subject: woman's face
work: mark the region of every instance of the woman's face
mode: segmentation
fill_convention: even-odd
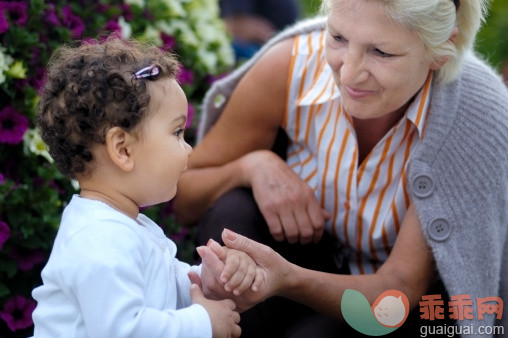
[[[424,45],[417,35],[402,25],[394,21],[384,12],[381,4],[376,1],[354,0],[342,0],[343,6],[334,5],[328,17],[328,30],[326,40],[326,59],[333,71],[334,79],[340,90],[343,106],[346,112],[353,117],[360,119],[370,119],[402,114],[406,109],[409,101],[423,85],[432,67],[432,60],[427,56]]]

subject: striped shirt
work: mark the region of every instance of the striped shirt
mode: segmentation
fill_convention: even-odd
[[[323,208],[331,212],[332,216],[325,226],[343,248],[352,274],[374,273],[387,258],[394,243],[403,218],[411,202],[406,187],[406,166],[409,157],[422,137],[430,100],[431,74],[399,122],[384,136],[359,165],[357,140],[351,117],[342,111],[339,91],[333,79],[332,72],[324,57],[325,30],[296,36],[289,73],[287,102],[283,125],[290,140],[287,156],[287,164],[313,188]]]

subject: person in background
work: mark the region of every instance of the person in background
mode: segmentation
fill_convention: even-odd
[[[227,28],[233,39],[233,46],[237,59],[249,59],[259,48],[279,31],[297,21],[299,17],[299,8],[296,0],[220,0],[219,3],[221,12],[221,16],[224,20]]]
[[[253,303],[269,298],[242,315],[243,335],[305,336],[310,333],[321,337],[345,334],[347,327],[331,319],[341,318],[340,303],[345,288],[359,290],[371,302],[385,290],[396,289],[406,294],[413,310],[425,294],[439,294],[447,306],[447,298],[466,294],[473,303],[473,316],[455,323],[463,327],[493,326],[495,315],[481,316],[473,302],[488,297],[508,298],[508,234],[508,92],[499,75],[473,53],[474,38],[483,20],[488,0],[324,0],[321,7],[326,16],[299,23],[270,40],[257,55],[229,76],[216,82],[206,96],[199,142],[189,160],[189,170],[182,175],[174,205],[179,221],[190,225],[198,224],[198,243],[213,237],[219,242],[225,227],[234,231],[240,245],[224,239],[226,246],[247,251],[265,271],[269,282]],[[402,336],[414,336],[419,327],[443,322],[422,320],[417,308],[397,332]],[[309,306],[309,311],[300,308],[286,299]]]
[[[187,103],[185,95],[175,79],[179,66],[174,56],[163,52],[158,48],[112,38],[97,44],[85,43],[78,47],[61,47],[51,58],[43,94],[40,102],[37,123],[59,170],[65,175],[78,181],[81,191],[73,197],[65,209],[49,260],[42,272],[43,285],[33,290],[33,297],[38,303],[33,315],[35,337],[228,337],[240,335],[239,315],[232,300],[207,300],[198,286],[191,284],[188,275],[206,278],[201,272],[203,266],[191,266],[176,259],[176,246],[151,219],[140,213],[140,208],[168,201],[175,195],[180,174],[186,170],[188,158],[192,150],[183,137],[187,116]],[[224,296],[238,294],[252,287],[257,267],[245,253],[227,249],[221,254],[225,269],[211,278],[224,278],[225,285]],[[200,252],[206,253],[207,248],[198,248]]]

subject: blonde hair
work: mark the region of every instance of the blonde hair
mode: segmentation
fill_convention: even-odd
[[[376,1],[380,3],[392,19],[403,24],[418,35],[421,39],[430,57],[435,60],[445,57],[450,58],[443,67],[436,72],[437,81],[441,83],[447,83],[454,80],[458,76],[463,58],[468,52],[473,50],[476,35],[485,17],[490,0],[462,0],[458,1],[448,0],[361,0],[365,1]],[[321,7],[321,12],[327,15],[333,7],[341,4],[344,0],[322,0]],[[454,27],[458,27],[458,34],[455,44],[450,40]]]

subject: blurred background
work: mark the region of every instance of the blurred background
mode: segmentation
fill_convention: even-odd
[[[58,46],[83,40],[102,39],[112,34],[122,39],[133,38],[154,44],[165,50],[171,50],[178,55],[183,67],[178,79],[188,98],[188,122],[186,136],[189,143],[193,145],[200,117],[200,105],[205,93],[213,82],[231,71],[256,51],[263,42],[285,26],[299,19],[317,15],[319,0],[53,0],[0,0],[0,338],[30,336],[34,330],[31,315],[36,304],[31,297],[31,289],[41,284],[40,273],[48,257],[63,209],[71,196],[79,191],[75,183],[65,178],[57,171],[33,121],[48,58]],[[508,80],[508,0],[494,0],[486,24],[479,33],[476,50]],[[161,226],[167,235],[176,242],[180,259],[193,263],[194,229],[182,227],[174,216],[171,203],[149,207],[143,211]]]

